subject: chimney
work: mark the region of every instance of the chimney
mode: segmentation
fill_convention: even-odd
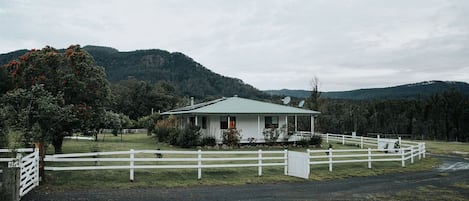
[[[191,99],[190,104],[192,107],[194,104],[194,97],[189,98]]]

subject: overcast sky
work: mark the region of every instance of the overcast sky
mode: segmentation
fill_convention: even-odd
[[[71,44],[109,46],[125,52],[140,49],[161,49],[173,52],[182,52],[216,73],[241,79],[259,89],[310,89],[310,80],[315,76],[320,80],[320,90],[329,91],[389,86],[431,80],[445,80],[469,82],[469,1],[465,0],[273,0],[150,0],[146,1],[132,0],[119,1],[115,0],[102,1],[94,0],[0,0],[0,54],[20,49],[42,48],[47,45],[63,49]]]

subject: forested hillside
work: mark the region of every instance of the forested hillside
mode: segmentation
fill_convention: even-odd
[[[401,85],[392,87],[361,89],[348,91],[322,92],[322,97],[332,99],[364,100],[381,100],[386,99],[391,100],[410,99],[414,99],[430,97],[432,95],[453,89],[460,91],[463,95],[469,96],[469,84],[464,82],[440,81],[426,81],[420,83]],[[283,89],[281,90],[267,90],[266,93],[276,95],[291,96],[301,98],[310,97],[310,91],[304,90],[293,90]]]
[[[127,79],[130,77],[134,77],[139,80],[149,81],[151,83],[156,83],[160,81],[166,81],[174,86],[178,95],[183,96],[192,96],[200,99],[204,99],[208,97],[230,96],[237,95],[244,97],[257,98],[267,97],[267,95],[239,79],[223,76],[213,72],[182,53],[172,53],[162,50],[155,49],[149,50],[141,50],[126,52],[120,52],[112,48],[93,46],[87,46],[83,48],[88,51],[94,58],[98,65],[104,67],[109,81],[114,82]]]

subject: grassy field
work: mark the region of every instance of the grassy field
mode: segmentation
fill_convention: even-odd
[[[436,201],[446,200],[457,201],[465,201],[469,200],[462,192],[469,190],[467,183],[458,183],[453,186],[449,186],[445,188],[438,187],[430,185],[418,187],[414,190],[407,190],[395,193],[396,194],[371,194],[364,200],[405,200],[411,201],[415,200]]]
[[[425,141],[426,143],[426,147],[428,152],[435,154],[445,154],[443,155],[450,154],[458,154],[469,155],[469,143],[455,142],[432,141],[431,141]],[[461,152],[465,152],[466,153],[461,153]]]
[[[197,169],[177,169],[173,170],[161,169],[141,169],[135,170],[135,182],[129,182],[129,170],[97,170],[75,171],[46,171],[47,184],[40,187],[52,190],[102,188],[125,188],[148,187],[166,187],[183,186],[206,185],[236,185],[252,183],[268,183],[301,181],[301,179],[285,176],[283,167],[263,167],[263,174],[261,177],[257,176],[257,168],[234,168],[212,169],[203,169],[202,180],[197,180]],[[350,177],[376,175],[390,173],[429,170],[438,164],[437,160],[428,156],[425,160],[416,160],[414,164],[407,161],[406,167],[402,168],[400,162],[373,162],[372,169],[367,169],[367,163],[340,164],[334,165],[333,172],[328,172],[328,165],[312,165],[311,170],[310,179],[317,180],[325,180]],[[131,149],[140,150],[144,149],[179,150],[197,150],[195,149],[183,149],[174,147],[161,143],[157,143],[150,137],[145,134],[141,134],[123,135],[122,142],[120,136],[114,136],[107,134],[106,136],[100,135],[99,142],[79,140],[65,140],[63,147],[64,153],[83,153],[97,151],[127,151]],[[282,147],[273,148],[271,147],[251,147],[249,148],[241,148],[241,150],[283,150]],[[351,146],[345,146],[338,144],[333,144],[333,149],[349,149],[354,148]],[[305,148],[289,148],[289,150],[301,151],[305,151]],[[49,147],[47,151],[48,154],[53,154],[53,148]],[[325,143],[322,147],[328,147]]]

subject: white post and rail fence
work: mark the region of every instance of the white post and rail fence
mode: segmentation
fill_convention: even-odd
[[[203,170],[211,168],[238,168],[255,167],[259,176],[263,175],[263,167],[271,166],[283,168],[284,174],[309,179],[310,170],[320,165],[328,165],[329,171],[333,171],[333,166],[343,163],[366,163],[368,168],[372,168],[373,163],[380,162],[400,162],[402,167],[406,166],[407,161],[414,163],[415,158],[421,159],[425,157],[426,150],[423,142],[406,141],[399,139],[370,138],[361,136],[355,136],[332,134],[314,134],[321,136],[326,143],[336,143],[355,146],[355,149],[340,149],[306,150],[306,152],[299,152],[286,150],[272,151],[259,150],[255,151],[205,151],[201,150],[191,151],[147,150],[138,150],[103,152],[62,154],[48,155],[43,159],[46,163],[45,170],[52,171],[106,170],[129,170],[129,181],[135,181],[135,170],[140,169],[197,169],[197,178],[201,180]],[[16,169],[17,174],[18,197],[23,196],[39,184],[39,149],[18,149],[14,152],[24,153],[14,158],[0,158],[0,162],[9,162],[10,168],[3,168],[8,171]],[[12,150],[0,149],[0,152],[11,152]],[[33,152],[28,154],[23,152]]]
[[[265,151],[261,150],[255,151],[181,151],[149,150],[132,150],[127,151],[104,152],[46,155],[45,162],[63,163],[72,162],[91,162],[90,165],[82,166],[53,166],[47,165],[44,170],[57,171],[92,170],[130,169],[130,181],[134,181],[134,169],[197,169],[198,174],[197,178],[202,179],[202,170],[209,168],[232,168],[257,167],[259,176],[262,176],[262,167],[271,166],[283,166],[285,174],[287,173],[288,150],[278,151]],[[114,165],[108,165],[104,163],[117,162],[128,164]]]

